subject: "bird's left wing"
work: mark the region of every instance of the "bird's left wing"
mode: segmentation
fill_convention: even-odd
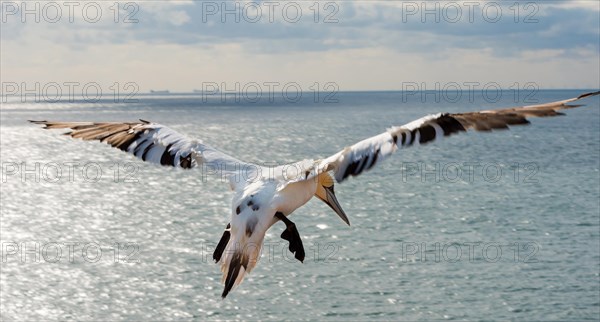
[[[214,174],[222,176],[232,180],[231,176],[247,168],[251,168],[248,164],[217,150],[197,140],[192,140],[177,132],[163,125],[142,120],[128,123],[114,122],[95,123],[91,122],[65,122],[29,121],[33,123],[45,125],[45,129],[71,129],[65,134],[75,138],[86,140],[95,140],[107,143],[116,148],[134,155],[144,161],[166,166],[188,169],[196,167],[205,166]]]
[[[440,138],[469,130],[482,131],[488,131],[500,129],[507,129],[511,126],[530,124],[526,117],[547,117],[563,115],[559,110],[577,107],[582,105],[569,105],[568,103],[600,94],[600,91],[581,95],[571,99],[538,105],[492,110],[454,114],[442,113],[426,116],[399,127],[392,127],[385,132],[357,143],[331,156],[316,163],[310,173],[306,175],[306,180],[321,173],[330,171],[334,173],[336,181],[341,182],[352,176],[356,176],[370,169],[399,149],[412,146],[429,143]]]

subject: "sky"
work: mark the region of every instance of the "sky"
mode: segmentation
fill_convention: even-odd
[[[32,88],[56,84],[64,88],[99,84],[105,92],[115,85],[123,91],[132,90],[146,92],[151,89],[187,92],[216,85],[222,90],[297,84],[303,88],[335,84],[339,90],[400,90],[409,88],[432,89],[457,83],[462,88],[495,84],[505,88],[535,84],[537,88],[600,89],[600,1],[470,1],[289,1],[74,1],[40,2],[2,1],[0,37],[0,74],[3,91],[10,84]]]

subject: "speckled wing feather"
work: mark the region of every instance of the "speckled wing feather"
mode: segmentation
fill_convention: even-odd
[[[134,155],[144,161],[162,165],[188,169],[204,165],[208,167],[212,173],[226,177],[237,173],[243,169],[246,164],[197,140],[191,140],[177,132],[163,125],[141,120],[137,122],[124,123],[114,122],[97,123],[91,122],[67,122],[29,121],[36,124],[44,124],[46,129],[71,129],[65,134],[75,138],[86,140],[94,140],[107,143],[116,148]]]
[[[357,143],[325,159],[318,161],[310,175],[306,175],[307,179],[323,172],[330,171],[334,173],[336,181],[341,182],[352,176],[356,176],[368,170],[388,157],[400,148],[429,143],[446,136],[469,130],[482,131],[487,131],[510,128],[509,126],[530,124],[526,117],[547,117],[564,115],[560,110],[578,107],[583,105],[569,105],[568,103],[600,94],[600,92],[592,92],[571,99],[538,105],[453,114],[447,113],[441,113],[433,115],[429,115],[399,127],[392,127],[385,132]]]

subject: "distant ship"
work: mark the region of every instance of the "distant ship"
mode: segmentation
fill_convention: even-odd
[[[168,94],[170,93],[169,90],[150,90],[150,93],[153,94]]]

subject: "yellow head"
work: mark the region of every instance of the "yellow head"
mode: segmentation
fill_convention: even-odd
[[[334,210],[339,217],[347,224],[350,225],[349,220],[347,216],[341,207],[335,195],[334,190],[334,180],[329,173],[325,172],[318,175],[318,182],[316,191],[315,196],[327,204],[330,208]]]

